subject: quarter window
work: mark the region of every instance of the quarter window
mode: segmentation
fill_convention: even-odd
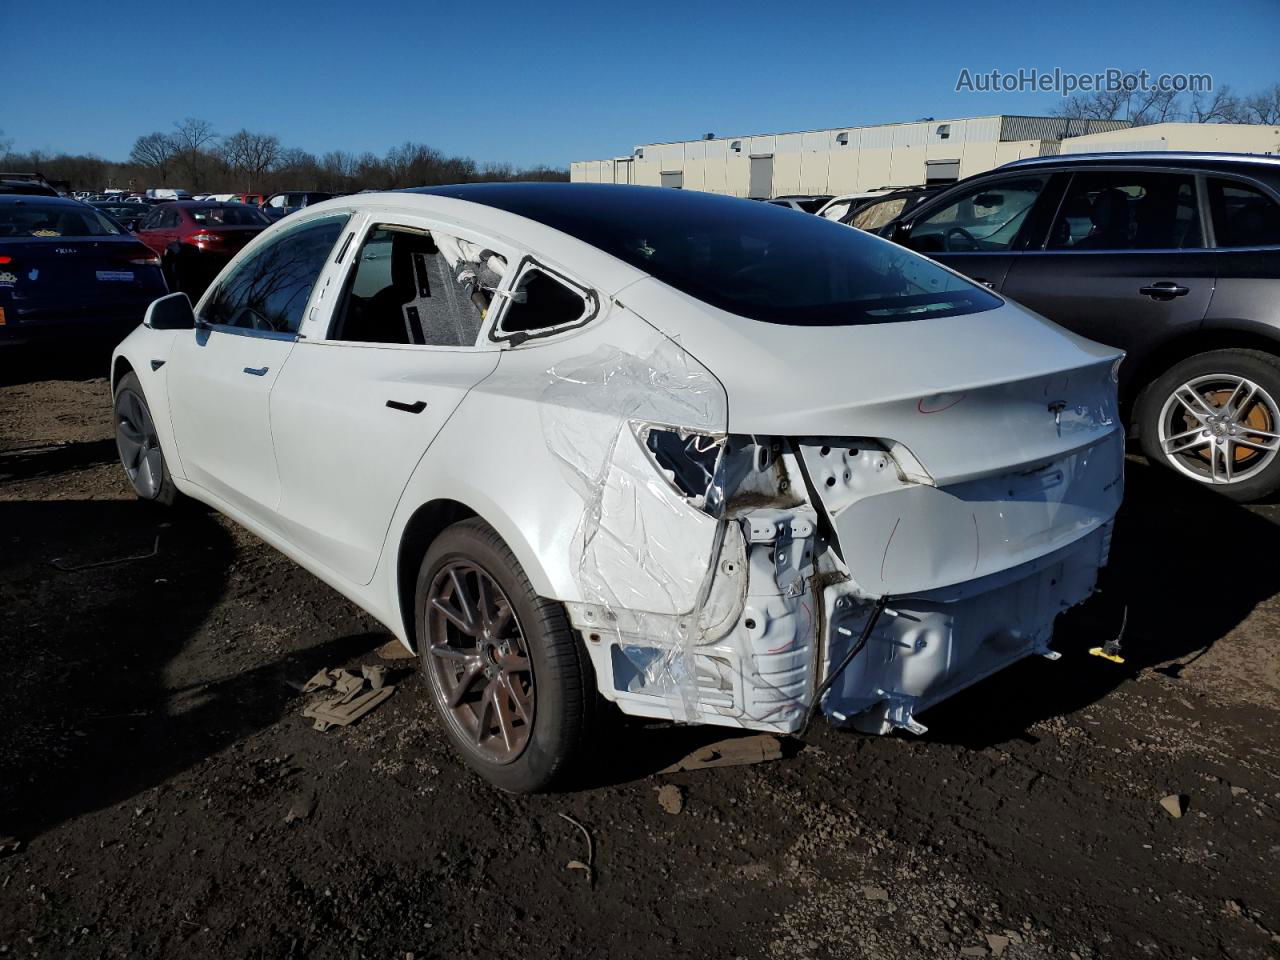
[[[481,245],[438,232],[380,225],[371,229],[360,250],[330,339],[358,342],[435,346],[474,346],[492,299],[506,267],[505,259]]]
[[[300,326],[307,301],[332,248],[340,235],[347,219],[346,215],[307,222],[272,240],[237,266],[233,272],[219,283],[202,310],[201,318],[204,323],[278,333],[296,333]]]
[[[1048,248],[1062,250],[1112,250],[1197,248],[1203,245],[1194,179],[1189,175],[1153,172],[1103,172],[1074,175],[1049,235]]]
[[[1213,178],[1208,181],[1210,207],[1212,212],[1216,245],[1220,247],[1280,246],[1280,205],[1260,190],[1237,182]]]
[[[509,334],[551,330],[576,324],[587,319],[590,305],[584,295],[544,270],[534,267],[527,270],[520,278],[511,296],[511,301],[502,318],[500,332]]]
[[[1010,250],[1046,182],[1045,178],[1029,177],[986,184],[968,191],[955,201],[916,222],[907,241],[908,247],[921,252],[989,252]]]

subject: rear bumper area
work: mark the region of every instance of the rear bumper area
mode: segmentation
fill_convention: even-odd
[[[787,733],[803,727],[817,692],[861,636],[878,602],[885,607],[861,650],[833,681],[820,706],[829,717],[869,732],[922,729],[914,715],[1026,656],[1053,655],[1049,645],[1058,614],[1090,597],[1108,558],[1115,514],[1123,490],[1123,436],[1117,429],[1090,446],[980,481],[938,487],[905,480],[884,448],[846,441],[834,467],[835,442],[810,447],[803,440],[764,471],[773,489],[731,502],[693,610],[675,615],[574,602],[565,605],[592,659],[602,694],[628,714]]]
[[[1055,656],[1049,648],[1057,615],[1089,598],[1095,588],[1098,571],[1108,559],[1113,525],[1110,521],[1073,544],[1018,567],[950,587],[889,600],[866,645],[834,683],[821,706],[833,719],[849,722],[864,732],[887,733],[897,726],[921,732],[914,715],[1023,658],[1035,655]],[[831,623],[846,627],[831,633],[823,673],[841,662],[871,614],[870,606],[842,596],[829,597]]]
[[[656,640],[690,630],[681,620],[569,603],[570,619],[585,638],[603,694],[628,714],[784,733],[796,732],[804,724],[815,690],[861,634],[874,604],[847,581],[821,586],[821,577],[787,579],[787,572],[797,573],[813,543],[814,522],[801,511],[767,511],[746,525],[741,561],[722,556],[721,570],[747,564],[746,592],[714,616],[733,619],[725,634],[711,643],[693,644]],[[829,717],[867,732],[886,733],[897,727],[920,731],[913,715],[1027,656],[1048,654],[1056,615],[1090,597],[1109,552],[1113,524],[1109,521],[1072,544],[1014,568],[957,585],[890,600],[863,649],[833,684],[820,707]]]

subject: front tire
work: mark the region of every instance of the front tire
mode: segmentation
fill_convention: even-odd
[[[417,638],[422,669],[448,737],[467,764],[494,785],[512,792],[543,791],[565,780],[584,751],[596,695],[593,670],[559,603],[538,596],[511,550],[492,528],[477,518],[449,526],[431,545],[420,566],[415,596]]]
[[[122,376],[116,387],[113,398],[113,409],[117,449],[125,472],[137,496],[141,499],[155,502],[165,506],[173,506],[178,494],[166,464],[148,404],[136,374],[131,371]]]
[[[1238,502],[1250,502],[1271,496],[1280,488],[1280,358],[1263,351],[1233,348],[1206,352],[1177,363],[1145,390],[1138,407],[1142,448],[1147,457]]]

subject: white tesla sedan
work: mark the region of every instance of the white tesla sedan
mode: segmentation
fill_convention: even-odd
[[[264,232],[231,261],[194,309],[182,293],[159,300],[114,354],[112,380],[119,451],[138,496],[166,502],[187,494],[224,512],[352,599],[415,651],[449,735],[464,759],[496,785],[517,791],[548,787],[580,759],[598,696],[629,714],[778,732],[799,730],[817,709],[866,731],[923,730],[914,714],[1024,656],[1048,653],[1055,616],[1092,593],[1122,493],[1122,432],[1115,413],[1117,351],[1077,337],[929,260],[862,232],[765,204],[692,192],[608,185],[487,184],[341,198],[313,206]]]

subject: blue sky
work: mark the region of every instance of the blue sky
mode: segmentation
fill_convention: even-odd
[[[410,139],[483,160],[554,164],[626,154],[635,143],[918,119],[1052,111],[1059,98],[1045,93],[956,93],[960,69],[1100,71],[1110,67],[1167,72],[1204,72],[1244,93],[1280,82],[1280,0],[1025,3],[1004,1],[783,3],[729,2],[547,4],[490,0],[484,3],[259,1],[198,4],[66,1],[54,7],[0,0],[6,88],[0,126],[17,150],[46,149],[125,157],[135,137],[189,115],[207,119],[221,133],[243,128],[277,133],[288,147],[378,152]]]

